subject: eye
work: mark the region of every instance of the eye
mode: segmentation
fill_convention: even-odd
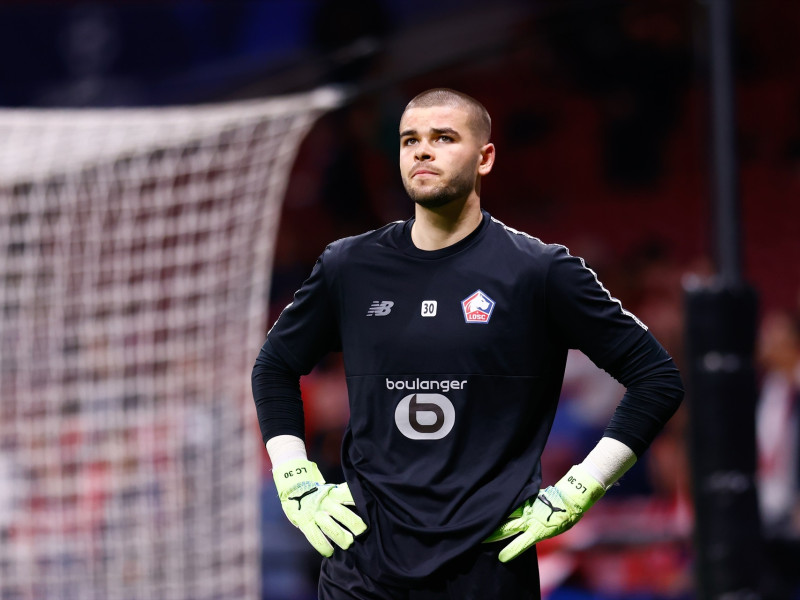
[[[404,146],[409,146],[414,144],[418,141],[417,140],[413,138],[406,138],[402,140],[401,141],[401,145]]]
[[[444,135],[442,135],[438,136],[437,141],[450,142],[454,141],[453,140],[452,136],[442,134]]]

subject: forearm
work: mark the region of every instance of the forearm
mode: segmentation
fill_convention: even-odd
[[[251,380],[253,395],[263,440],[265,444],[277,436],[292,436],[302,441],[304,437],[304,414],[299,382],[300,376],[291,370],[267,340],[263,346],[253,368]]]
[[[684,391],[680,375],[674,361],[652,335],[647,334],[638,343],[606,370],[626,387],[626,392],[606,429],[604,436],[619,441],[633,451],[637,457],[642,455],[677,409],[682,401]]]
[[[626,392],[606,429],[604,436],[581,464],[606,490],[628,471],[646,449],[676,410],[683,397],[682,382],[673,360],[651,335],[646,335],[633,348],[610,367],[608,371],[626,386]]]

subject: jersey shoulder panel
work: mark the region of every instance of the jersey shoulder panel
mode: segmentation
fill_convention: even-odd
[[[567,251],[566,247],[562,245],[544,242],[539,238],[506,225],[494,217],[491,217],[491,224],[496,236],[507,241],[510,246],[520,252],[538,260],[537,262],[547,264],[551,261],[561,252]]]
[[[356,235],[341,238],[328,244],[322,256],[325,261],[326,265],[338,266],[344,264],[355,255],[373,249],[377,246],[396,246],[406,221],[394,221],[379,228]]]

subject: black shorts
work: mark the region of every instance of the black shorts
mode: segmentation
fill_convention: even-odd
[[[323,559],[319,583],[319,600],[489,600],[495,598],[506,600],[540,600],[538,564],[534,547],[507,563],[502,563],[496,558],[504,543],[485,544],[450,564],[424,581],[406,586],[379,583],[357,569],[346,551],[337,550],[331,558]]]

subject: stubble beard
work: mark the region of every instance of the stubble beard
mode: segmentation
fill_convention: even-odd
[[[458,200],[467,198],[473,189],[473,181],[467,176],[463,175],[457,178],[438,186],[425,188],[422,189],[413,187],[410,182],[404,180],[404,185],[407,192],[412,201],[423,208],[432,209],[440,208]]]

